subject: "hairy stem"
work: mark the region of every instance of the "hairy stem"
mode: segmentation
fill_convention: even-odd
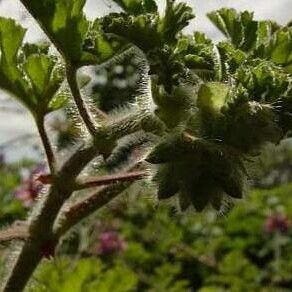
[[[8,276],[4,283],[2,292],[15,292],[22,291],[30,278],[35,269],[43,257],[42,250],[48,241],[55,240],[55,238],[52,231],[54,222],[60,210],[64,203],[70,196],[74,190],[75,182],[76,177],[81,171],[96,155],[96,150],[93,144],[90,146],[85,148],[81,148],[72,155],[62,168],[59,173],[56,174],[53,184],[47,194],[40,203],[41,207],[38,214],[35,215],[31,220],[29,228],[29,238],[24,242],[19,254],[15,260]]]
[[[46,154],[48,165],[49,165],[50,171],[53,175],[55,167],[55,158],[47,133],[45,129],[44,122],[44,117],[42,114],[40,117],[36,118],[36,123],[40,137],[42,141],[43,146]]]
[[[100,188],[95,192],[85,198],[81,200],[62,212],[61,210],[59,218],[56,222],[54,230],[54,233],[57,238],[59,238],[64,235],[67,231],[97,210],[104,206],[120,194],[129,187],[130,187],[134,180],[122,180],[107,186],[104,186]],[[141,162],[137,162],[127,169],[128,173],[132,173],[136,172],[137,174],[141,171],[136,170],[141,167]],[[142,170],[141,173],[145,178],[146,172]],[[137,176],[137,180],[142,177]]]
[[[92,194],[85,199],[75,204],[62,214],[59,222],[57,222],[56,227],[54,231],[55,236],[58,238],[62,236],[73,227],[81,221],[93,213],[107,204],[116,197],[129,187],[134,181],[127,181],[125,182],[120,182],[107,186],[102,187],[97,191]]]
[[[98,177],[94,177],[88,178],[78,183],[77,184],[75,190],[80,190],[99,186],[112,184],[112,183],[129,181],[133,181],[138,180],[144,178],[147,174],[147,172],[143,171],[135,171],[133,172],[116,174],[112,175],[107,175]]]
[[[86,105],[81,96],[77,81],[76,70],[75,68],[69,65],[66,67],[67,80],[70,88],[75,102],[77,106],[79,113],[83,120],[89,132],[94,136],[96,132],[96,130],[94,122],[91,117],[86,106]],[[104,119],[107,117],[103,112],[97,109],[94,109],[97,111],[98,115]]]
[[[124,190],[131,185],[132,181],[121,182],[113,184],[108,187],[104,187],[96,194],[84,202],[80,204],[80,210],[75,214],[69,213],[69,217],[67,216],[64,224],[60,224],[60,229],[54,232],[54,224],[59,213],[65,202],[75,190],[76,184],[76,178],[87,164],[95,157],[101,146],[96,139],[93,144],[87,147],[83,147],[77,150],[69,159],[61,169],[52,179],[52,184],[47,194],[40,203],[39,213],[32,216],[29,227],[29,238],[24,242],[19,254],[12,265],[9,275],[3,285],[2,291],[7,292],[17,292],[23,290],[43,256],[42,250],[48,242],[58,242],[59,237],[81,220],[106,204]],[[115,139],[120,135],[111,130],[110,124],[105,131],[112,134]],[[105,129],[98,129],[96,134],[104,133]],[[132,168],[127,171],[133,171],[136,170]],[[134,126],[133,132],[137,129]],[[86,208],[83,207],[85,203]]]

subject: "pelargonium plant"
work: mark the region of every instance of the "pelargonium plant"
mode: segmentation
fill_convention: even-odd
[[[0,18],[0,87],[25,106],[35,120],[47,159],[49,173],[44,177],[47,187],[40,192],[38,202],[25,222],[16,224],[6,231],[11,233],[12,249],[6,275],[1,281],[3,291],[23,291],[42,259],[51,256],[63,235],[82,220],[109,202],[125,190],[135,181],[150,177],[157,187],[158,199],[177,198],[182,210],[192,207],[199,212],[209,206],[219,210],[230,200],[244,197],[249,176],[249,167],[267,143],[278,144],[291,134],[292,118],[292,27],[280,25],[272,21],[257,21],[251,13],[246,11],[239,13],[232,9],[222,9],[208,14],[210,21],[226,36],[226,40],[215,44],[204,33],[196,31],[186,35],[183,30],[194,17],[193,11],[187,4],[171,0],[166,0],[165,11],[159,12],[156,0],[111,0],[122,9],[90,22],[83,11],[86,0],[19,0],[47,35],[49,43],[24,43],[25,29],[10,18]],[[79,74],[81,68],[91,65],[105,67],[129,55],[134,56],[139,63],[139,91],[126,109],[116,109],[115,114],[105,113],[93,103],[90,97],[83,95]],[[73,121],[78,125],[80,136],[73,148],[67,149],[67,159],[55,150],[45,124],[48,115],[68,106]],[[69,201],[81,191],[87,194],[78,200]],[[93,161],[96,168],[102,171],[93,173],[88,170]],[[113,172],[109,165],[118,165]]]

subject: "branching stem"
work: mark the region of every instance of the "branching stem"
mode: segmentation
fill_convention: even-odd
[[[93,193],[86,198],[76,203],[67,210],[62,214],[59,222],[57,222],[56,227],[54,231],[56,238],[60,238],[62,236],[73,227],[94,212],[101,208],[107,204],[129,187],[134,181],[119,182],[106,186],[101,187],[99,190]]]
[[[85,103],[81,95],[80,90],[78,86],[76,73],[77,73],[75,68],[68,64],[66,70],[67,80],[70,88],[75,102],[77,106],[79,113],[83,120],[89,132],[93,137],[96,133],[96,129],[95,124],[90,115],[87,108]],[[97,109],[96,108],[96,113],[103,119],[107,118],[107,116],[101,111]]]
[[[59,217],[56,221],[55,227],[53,232],[58,239],[65,234],[69,230],[74,226],[97,210],[104,206],[120,194],[129,187],[130,187],[133,182],[146,176],[147,172],[143,170],[138,170],[141,166],[141,162],[137,162],[126,170],[129,177],[133,175],[133,179],[129,180],[130,179],[118,181],[107,186],[103,186],[84,199],[81,200],[62,212],[62,209]],[[134,179],[134,173],[136,173],[136,179]],[[124,175],[120,175],[121,178]]]
[[[77,184],[75,190],[81,190],[94,187],[112,184],[113,183],[129,181],[133,181],[138,180],[144,178],[147,174],[147,172],[143,171],[135,171],[133,172],[125,173],[110,175],[92,177],[85,179]]]
[[[47,160],[51,173],[53,174],[55,170],[55,157],[45,128],[44,121],[44,117],[42,114],[40,117],[36,118],[36,123],[40,137],[42,141],[43,146],[46,154]]]

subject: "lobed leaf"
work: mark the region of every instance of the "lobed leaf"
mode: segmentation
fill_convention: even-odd
[[[253,49],[266,42],[271,36],[279,27],[275,22],[269,21],[255,21],[253,13],[246,11],[239,13],[234,9],[227,8],[223,8],[212,12],[207,15],[211,21],[232,43],[236,48],[247,52]]]
[[[156,2],[153,0],[111,0],[120,6],[125,12],[130,14],[137,15],[147,13],[153,13],[157,12],[158,8]]]
[[[286,71],[291,74],[292,72],[292,27],[287,27],[279,30],[275,32],[269,41],[263,44],[255,50],[254,56],[270,60],[276,64],[285,67]]]
[[[47,113],[49,111],[48,106],[49,102],[54,96],[64,79],[64,75],[61,68],[59,68],[57,59],[47,54],[48,48],[48,44],[42,44],[39,46],[36,44],[25,44],[22,48],[22,43],[25,32],[25,29],[15,23],[13,19],[0,18],[0,79],[0,87],[13,95],[27,107],[34,115]]]

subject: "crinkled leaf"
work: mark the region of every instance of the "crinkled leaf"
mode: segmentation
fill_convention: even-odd
[[[43,112],[47,112],[47,105],[58,89],[64,79],[64,75],[61,69],[56,66],[56,58],[42,53],[48,51],[47,45],[25,44],[23,48],[21,46],[24,36],[25,30],[10,19],[0,18],[0,48],[1,52],[0,69],[0,87],[14,95],[17,98],[29,109],[34,113]]]
[[[60,93],[55,95],[52,99],[49,104],[49,110],[52,111],[60,109],[64,107],[67,103],[69,99],[70,95],[65,93],[66,92],[60,92]]]
[[[207,15],[212,22],[226,37],[230,39],[234,46],[244,51],[249,51],[255,48],[266,41],[279,26],[275,22],[267,21],[255,21],[253,18],[253,13],[246,11],[239,13],[234,9],[226,8],[221,9],[210,13]]]
[[[33,103],[29,94],[26,82],[24,81],[20,70],[18,67],[18,53],[24,37],[25,33],[25,29],[20,26],[16,24],[14,20],[0,17],[0,57],[1,55],[0,63],[0,87],[14,95],[29,108],[33,108]]]
[[[236,47],[239,47],[242,41],[243,37],[243,31],[241,15],[238,14],[235,9],[221,8],[223,9],[209,13],[208,16],[209,18],[212,22],[226,37],[230,38],[230,39]],[[253,17],[253,15],[247,12],[245,12],[245,17],[247,21],[247,18],[250,22]]]
[[[211,40],[207,38],[205,34],[199,32],[195,32],[193,36],[183,36],[179,38],[175,51],[180,56],[186,67],[192,69],[197,75],[201,77],[205,80],[211,78],[212,80],[216,76],[220,75],[220,66],[218,58],[214,50],[215,48]]]
[[[37,54],[43,54],[45,55],[49,53],[49,51],[50,43],[46,42],[42,42],[44,43],[37,43],[39,44],[31,43],[25,43],[22,47],[22,53],[23,53],[25,58],[29,57],[30,55]]]
[[[73,62],[79,62],[82,57],[82,45],[90,23],[87,21],[83,12],[83,8],[85,4],[85,0],[49,0],[45,1],[33,0],[21,0],[28,10],[44,29],[49,37],[66,58]]]
[[[33,88],[36,94],[37,93],[41,98],[45,93],[46,89],[49,84],[50,78],[54,65],[54,64],[53,60],[49,57],[45,55],[39,55],[33,54],[35,55],[30,55],[27,59],[25,64],[24,65],[25,70],[31,82]]]
[[[189,207],[192,203],[190,199],[184,192],[180,192],[178,195],[179,205],[181,210],[184,211]]]
[[[107,33],[112,33],[123,38],[134,44],[146,52],[160,45],[162,40],[158,31],[158,26],[159,16],[155,14],[148,14],[133,16],[134,15],[118,14],[111,14],[103,18],[102,22],[104,31]]]
[[[175,41],[178,34],[184,27],[188,25],[189,21],[193,18],[192,9],[184,3],[175,4],[175,0],[168,0],[167,3],[165,12],[163,18],[157,13],[146,13],[146,11],[142,14],[133,13],[128,9],[124,9],[130,14],[120,13],[121,14],[114,13],[107,16],[103,19],[103,29],[109,33],[113,33],[126,39],[130,42],[136,45],[146,52],[153,49],[161,46],[167,43],[172,43]],[[140,5],[144,5],[144,10],[146,6],[146,1],[143,2],[139,1]],[[126,1],[121,0],[121,5],[126,6]],[[147,1],[147,7],[153,5],[150,5],[152,1]],[[138,8],[138,12],[142,9]],[[137,1],[133,1],[135,4]],[[137,3],[138,7],[140,7]]]
[[[65,58],[76,66],[80,66],[84,64],[99,63],[113,56],[116,52],[113,48],[112,43],[105,39],[100,30],[94,23],[92,26],[86,18],[83,10],[86,0],[49,0],[45,1],[33,0],[21,0],[31,14],[35,17],[48,36]]]
[[[90,26],[82,47],[83,51],[83,56],[81,61],[86,64],[87,63],[99,64],[104,62],[118,54],[121,53],[128,48],[125,44],[125,42],[111,35],[106,35],[103,31],[101,25],[101,20],[96,19]]]
[[[192,149],[193,145],[189,142],[193,142],[184,138],[184,136],[180,134],[176,135],[171,135],[167,137],[155,147],[145,160],[147,161],[154,164],[166,163],[167,162],[178,160],[185,156],[188,152],[192,151]]]
[[[292,73],[292,27],[288,28],[284,28],[275,32],[273,36],[270,41],[260,46],[255,52],[255,56],[271,60],[276,64],[280,65],[286,68],[289,73]]]
[[[228,99],[228,94],[230,90],[230,87],[223,83],[217,82],[207,82],[209,83],[204,83],[200,88],[198,94],[197,102],[197,106],[202,110],[211,113],[219,113],[222,107],[227,103]]]
[[[130,14],[136,15],[141,14],[155,12],[157,12],[158,7],[157,6],[156,2],[153,0],[113,0],[113,2],[114,2],[120,6],[124,11]]]
[[[278,115],[279,109],[274,109],[273,106],[253,101],[240,103],[239,101],[237,105],[233,103],[229,104],[229,109],[226,113],[228,117],[227,122],[227,130],[224,136],[225,142],[246,153],[251,154],[258,152],[262,146],[269,142],[276,144],[283,138],[283,132],[278,122]]]
[[[188,25],[190,21],[194,18],[193,9],[185,3],[179,3],[175,4],[176,0],[166,0],[166,7],[164,17],[160,20],[159,27],[159,32],[160,32],[164,42],[173,42],[180,31]]]
[[[285,95],[288,89],[291,85],[291,80],[282,68],[279,67],[270,62],[257,60],[249,64],[242,66],[237,70],[235,77],[236,83],[243,86],[246,90],[246,94],[248,94],[248,98],[252,100],[267,102],[274,102],[280,99]]]
[[[164,165],[160,166],[156,174],[153,179],[157,184],[158,186],[158,199],[166,199],[171,197],[177,193],[179,189],[178,183],[176,178],[175,175],[175,166],[171,164],[166,164],[168,165]]]
[[[220,55],[220,57],[222,80],[227,80],[228,82],[230,78],[230,74],[234,74],[239,67],[239,66],[243,64],[244,61],[246,61],[247,57],[246,53],[239,49],[237,49],[229,42],[220,42],[217,46],[218,51]]]

